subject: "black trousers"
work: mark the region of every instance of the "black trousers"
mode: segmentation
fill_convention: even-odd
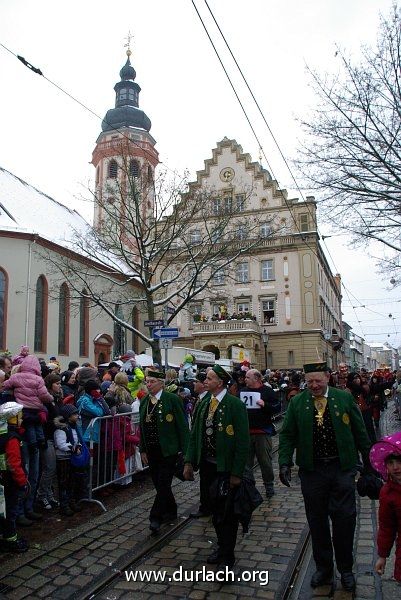
[[[149,468],[151,476],[156,492],[156,496],[149,515],[150,520],[154,520],[162,522],[165,517],[175,517],[177,513],[177,505],[171,487],[177,460],[177,455],[170,456],[166,457],[158,456],[153,457],[148,454]]]
[[[327,463],[316,463],[314,471],[299,470],[302,491],[305,504],[305,509],[311,535],[314,560],[318,569],[330,571],[333,567],[333,545],[338,570],[340,573],[352,571],[353,561],[353,545],[356,520],[355,480],[356,469],[341,471],[339,460]],[[333,535],[331,540],[329,518],[331,519]]]
[[[229,478],[229,474],[217,473],[217,469],[216,465],[207,461],[201,461],[200,468],[202,475],[204,489],[208,489],[209,502],[209,506],[212,512],[212,522],[216,532],[219,556],[222,562],[227,561],[233,561],[235,557],[234,553],[236,542],[239,523],[239,519],[234,513],[233,506],[228,499],[228,503],[219,501],[211,500],[210,495],[210,487],[218,478],[225,475]]]

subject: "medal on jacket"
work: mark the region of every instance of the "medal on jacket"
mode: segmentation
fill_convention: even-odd
[[[314,399],[314,403],[316,410],[318,414],[315,417],[317,421],[317,426],[322,426],[323,424],[323,416],[326,408],[327,402],[327,398],[323,397],[317,397],[315,398]]]
[[[212,436],[213,434],[213,422],[214,414],[219,404],[218,399],[214,396],[212,396],[209,404],[209,408],[208,413],[205,424],[206,426],[206,435],[208,436]]]

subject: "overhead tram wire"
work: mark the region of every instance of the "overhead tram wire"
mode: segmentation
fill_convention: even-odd
[[[97,114],[97,113],[59,85],[43,74],[41,70],[30,63],[22,56],[17,54],[0,42],[0,46],[15,57],[25,66],[35,73],[44,78],[47,82],[79,105],[85,110],[101,121],[105,121],[111,128],[132,144],[140,148],[145,154],[150,155],[146,149],[129,137],[120,129],[115,127]],[[193,0],[192,3],[205,31],[222,67],[245,116],[273,177],[279,183],[268,160],[261,143],[233,84],[214,44],[196,6]],[[254,96],[246,81],[246,83],[259,110],[286,164],[303,199],[303,195],[279,146]],[[300,234],[302,234],[299,227],[296,219],[284,195],[283,196],[287,207],[293,219],[295,226]],[[317,253],[305,240],[305,244],[318,259]],[[246,80],[234,56],[229,48],[230,52],[238,67],[242,76]],[[170,168],[163,162],[166,169],[176,175],[177,171]],[[219,27],[222,36],[228,47],[229,47],[221,31]],[[308,212],[312,215],[308,206],[306,202]],[[319,233],[316,224],[317,233]],[[214,19],[217,25],[217,21]]]
[[[220,56],[205,24],[199,12],[194,0],[191,0],[193,6],[224,72],[247,120],[256,140],[274,179],[279,183],[268,161],[262,145],[248,116],[243,105]],[[261,109],[249,85],[232,52],[230,47],[219,26],[206,0],[204,0],[223,39],[241,75],[244,80],[261,115],[269,131],[272,136],[277,147],[295,183],[296,187],[304,201],[310,215],[313,216],[304,197],[286,160],[276,139],[273,134]],[[301,232],[291,207],[283,193],[283,198],[287,208],[291,214],[295,227],[301,235],[306,232]],[[319,258],[315,250],[304,240],[305,244],[318,259]],[[338,272],[330,252],[329,254],[334,266],[337,272]],[[362,327],[359,327],[364,337],[366,337]],[[319,236],[320,234],[316,222],[316,231]],[[354,310],[357,322],[359,323],[358,316]],[[344,289],[348,296],[348,292],[343,282]]]
[[[44,78],[47,82],[91,114],[102,122],[104,121],[112,130],[118,133],[129,142],[141,149],[148,158],[154,158],[151,154],[137,142],[126,134],[120,129],[110,124],[107,120],[100,117],[97,113],[59,85],[43,74],[42,70],[34,66],[30,63],[22,56],[17,54],[0,42],[0,46],[19,60],[20,62],[34,73]],[[163,161],[161,164],[172,173],[177,174],[177,172],[169,167]]]
[[[279,153],[289,172],[297,190],[301,196],[311,217],[313,217],[313,213],[311,212],[301,189],[298,184],[291,168],[264,114],[248,82],[231,48],[218,23],[216,18],[207,1],[208,0],[204,0],[204,2],[231,56],[247,88],[271,136],[279,152]]]

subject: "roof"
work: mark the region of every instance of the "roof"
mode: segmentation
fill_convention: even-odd
[[[71,209],[50,197],[11,173],[0,166],[0,231],[12,231],[25,233],[38,234],[43,238],[66,247],[74,248],[73,240],[75,231],[82,233],[86,232],[89,225],[85,219],[76,211]]]

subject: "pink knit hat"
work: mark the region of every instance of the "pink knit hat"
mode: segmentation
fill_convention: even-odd
[[[373,468],[380,473],[380,474],[386,481],[387,477],[387,470],[385,461],[388,456],[392,454],[400,455],[401,459],[401,432],[397,432],[393,434],[385,437],[381,440],[373,445],[370,451],[370,462]]]

